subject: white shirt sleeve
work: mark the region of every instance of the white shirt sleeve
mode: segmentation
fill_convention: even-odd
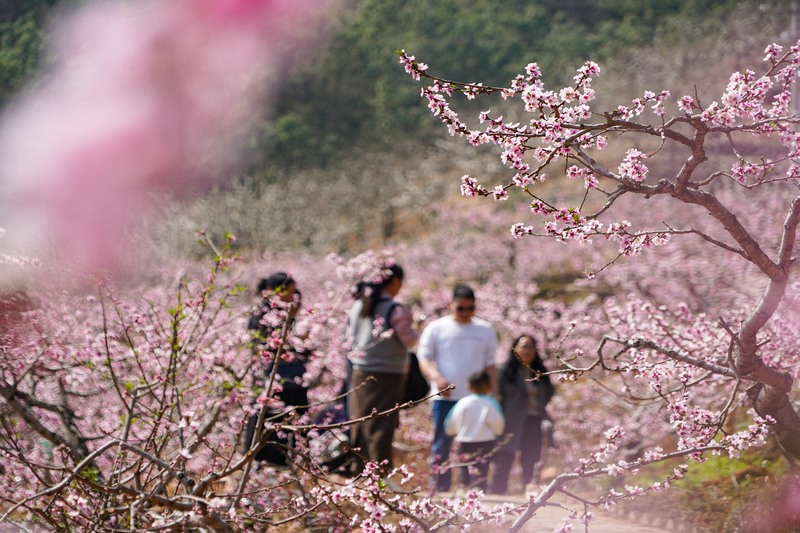
[[[488,328],[487,343],[487,348],[485,356],[486,358],[485,363],[485,367],[495,366],[495,355],[497,347],[497,337],[496,333],[490,325]]]
[[[419,342],[417,350],[417,358],[428,361],[436,361],[436,327],[435,323],[432,323],[423,329]]]

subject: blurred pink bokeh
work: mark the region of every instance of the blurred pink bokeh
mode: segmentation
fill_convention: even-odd
[[[32,89],[20,95],[8,108],[0,127],[0,226],[7,229],[19,252],[56,260],[81,271],[112,270],[131,260],[130,233],[160,192],[186,194],[227,176],[244,157],[240,145],[285,75],[286,67],[317,48],[324,31],[326,0],[174,0],[156,1],[87,3],[79,11],[64,13],[55,20],[50,34],[52,65],[40,73]]]

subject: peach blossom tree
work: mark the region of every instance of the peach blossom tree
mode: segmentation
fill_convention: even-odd
[[[420,91],[433,115],[441,120],[450,133],[475,146],[495,145],[510,176],[506,182],[487,184],[467,174],[460,179],[463,196],[488,197],[500,202],[523,198],[529,213],[509,228],[514,238],[540,237],[585,247],[612,243],[616,249],[601,265],[586,269],[590,277],[646,255],[670,248],[676,240],[693,239],[715,263],[705,268],[724,268],[728,277],[738,280],[739,297],[732,306],[707,305],[702,314],[690,306],[667,308],[641,299],[607,317],[608,330],[580,363],[563,359],[561,373],[573,380],[594,369],[628,374],[664,399],[678,439],[678,450],[699,458],[705,450],[724,448],[734,457],[742,446],[762,443],[768,431],[792,459],[800,458],[800,421],[793,399],[797,352],[790,333],[797,325],[795,261],[800,210],[797,117],[792,110],[792,88],[800,61],[800,44],[787,49],[775,44],[766,47],[762,72],[748,69],[732,74],[724,93],[717,100],[705,101],[698,95],[673,96],[668,90],[650,91],[610,109],[595,110],[593,80],[601,74],[598,65],[589,61],[577,70],[572,86],[548,89],[538,66],[533,62],[505,88],[453,81],[438,76],[426,65],[404,51],[397,51],[408,75],[427,82]],[[742,402],[752,407],[752,426],[743,434],[731,434],[722,427],[732,407]],[[471,124],[453,108],[458,95],[502,108],[505,114],[482,110]],[[689,401],[690,390],[712,391],[715,402],[702,409]],[[574,181],[582,185],[583,193],[567,199],[552,192],[573,188]],[[693,286],[709,302],[716,300],[715,286]],[[683,265],[677,264],[665,279],[674,286]],[[631,465],[622,460],[616,467],[604,467],[612,475]],[[553,485],[533,499],[543,502]],[[623,428],[611,429],[609,436],[621,435]],[[653,270],[657,259],[646,263]]]

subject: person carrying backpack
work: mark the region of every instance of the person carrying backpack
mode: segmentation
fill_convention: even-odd
[[[384,277],[379,282],[366,286],[349,311],[347,333],[351,348],[349,359],[352,364],[352,372],[350,383],[352,390],[349,406],[349,414],[352,419],[362,419],[351,426],[351,445],[359,456],[358,469],[362,469],[366,461],[378,463],[382,472],[387,473],[393,468],[392,445],[395,430],[399,423],[399,412],[395,411],[387,416],[370,416],[373,411],[379,412],[391,410],[403,401],[409,364],[408,350],[414,347],[418,340],[418,333],[413,327],[413,319],[409,310],[394,299],[403,285],[404,272],[400,265],[392,264],[387,266]]]

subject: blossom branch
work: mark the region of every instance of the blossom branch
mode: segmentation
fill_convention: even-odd
[[[627,339],[618,339],[610,337],[603,338],[622,345],[628,349],[641,348],[653,350],[672,359],[686,363],[726,377],[733,378],[738,377],[732,369],[718,365],[712,364],[700,359],[691,356],[683,350],[674,350],[660,345],[653,341],[641,338]]]

